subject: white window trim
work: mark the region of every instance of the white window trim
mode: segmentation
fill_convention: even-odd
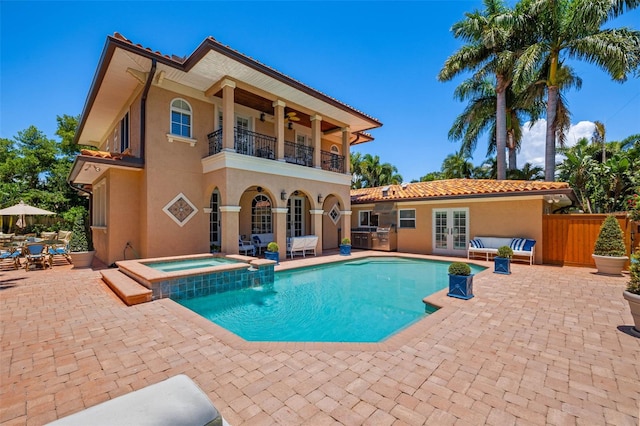
[[[370,227],[371,225],[371,220],[372,210],[362,210],[358,212],[358,226],[361,227]],[[364,213],[368,213],[369,224],[363,224],[361,218],[362,220],[361,214]]]
[[[187,100],[183,98],[175,98],[170,101],[169,116],[169,134],[175,138],[180,138],[190,140],[194,140],[192,139],[194,128],[194,117],[193,108]],[[173,103],[178,100],[183,101],[188,105],[189,109],[188,113],[190,117],[189,136],[187,137],[180,135],[172,133],[172,114],[174,110]],[[187,111],[175,107],[176,112],[187,113]]]
[[[417,222],[416,209],[399,209],[398,212],[398,228],[405,229],[416,229],[417,225]],[[401,218],[401,212],[403,212],[404,211],[413,211],[413,218]],[[402,226],[401,220],[413,220],[413,226]]]
[[[193,147],[198,143],[197,139],[187,138],[182,136],[171,134],[167,134],[167,139],[169,143],[178,142],[180,142],[188,144],[192,147]]]
[[[331,220],[334,224],[335,225],[337,225],[340,219],[342,214],[340,210],[337,205],[338,204],[334,204],[332,208],[329,210],[328,215]],[[331,213],[337,213],[335,218],[335,220]]]

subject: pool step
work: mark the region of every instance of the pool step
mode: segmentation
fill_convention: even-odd
[[[119,269],[109,269],[101,271],[103,281],[129,306],[148,302],[152,300],[152,290],[142,285],[118,270]]]

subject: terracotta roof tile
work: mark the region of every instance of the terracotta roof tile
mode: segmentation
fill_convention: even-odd
[[[383,187],[367,188],[351,190],[351,204],[358,204],[379,201],[392,201],[415,200],[438,198],[450,198],[467,197],[488,196],[500,194],[518,194],[538,192],[552,192],[560,190],[570,190],[568,183],[560,182],[550,182],[515,180],[499,180],[459,179],[451,179],[426,182],[421,182],[398,185],[390,185]],[[383,192],[384,188],[388,189],[385,196]]]
[[[130,150],[125,150],[125,152],[121,153],[93,150],[85,149],[81,149],[81,155],[100,158],[111,159],[117,160],[118,159],[122,159],[123,157],[130,156]]]

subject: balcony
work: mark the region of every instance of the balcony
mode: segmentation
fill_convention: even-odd
[[[234,128],[234,148],[236,153],[273,160],[277,160],[277,140],[275,137],[254,132],[243,129]],[[308,167],[313,167],[313,158],[314,148],[292,142],[285,141],[284,154],[284,161],[288,163]],[[339,173],[345,173],[344,160],[344,156],[330,152],[325,151],[321,151],[321,168],[324,170]],[[209,156],[217,154],[222,151],[223,141],[223,131],[220,129],[208,134],[209,148]]]

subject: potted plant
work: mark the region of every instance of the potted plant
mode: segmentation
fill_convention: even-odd
[[[497,255],[494,259],[494,273],[505,274],[510,274],[510,260],[513,255],[513,250],[508,246],[505,245],[498,248]]]
[[[636,249],[636,253],[632,255],[630,269],[630,280],[627,285],[626,289],[623,293],[623,297],[628,301],[630,310],[634,321],[634,326],[633,330],[638,337],[640,337],[640,246]]]
[[[448,296],[467,300],[473,297],[473,274],[471,274],[471,269],[469,265],[463,262],[454,262],[449,265],[448,271],[449,275],[449,289]]]
[[[265,255],[265,259],[272,260],[274,260],[278,265],[279,263],[279,247],[277,243],[275,242],[269,242],[266,248]]]
[[[623,232],[616,218],[610,215],[602,223],[592,256],[595,262],[599,274],[616,275],[621,275],[622,270],[626,262],[629,258],[626,255]]]
[[[82,215],[78,215],[75,219],[69,244],[71,260],[74,268],[83,268],[90,267],[92,264],[95,251],[90,249],[90,243],[84,222],[84,219]]]
[[[347,256],[351,254],[351,240],[348,238],[343,238],[340,245],[340,255]]]
[[[220,245],[215,244],[211,244],[210,247],[211,254],[212,253],[219,253],[221,249]]]

